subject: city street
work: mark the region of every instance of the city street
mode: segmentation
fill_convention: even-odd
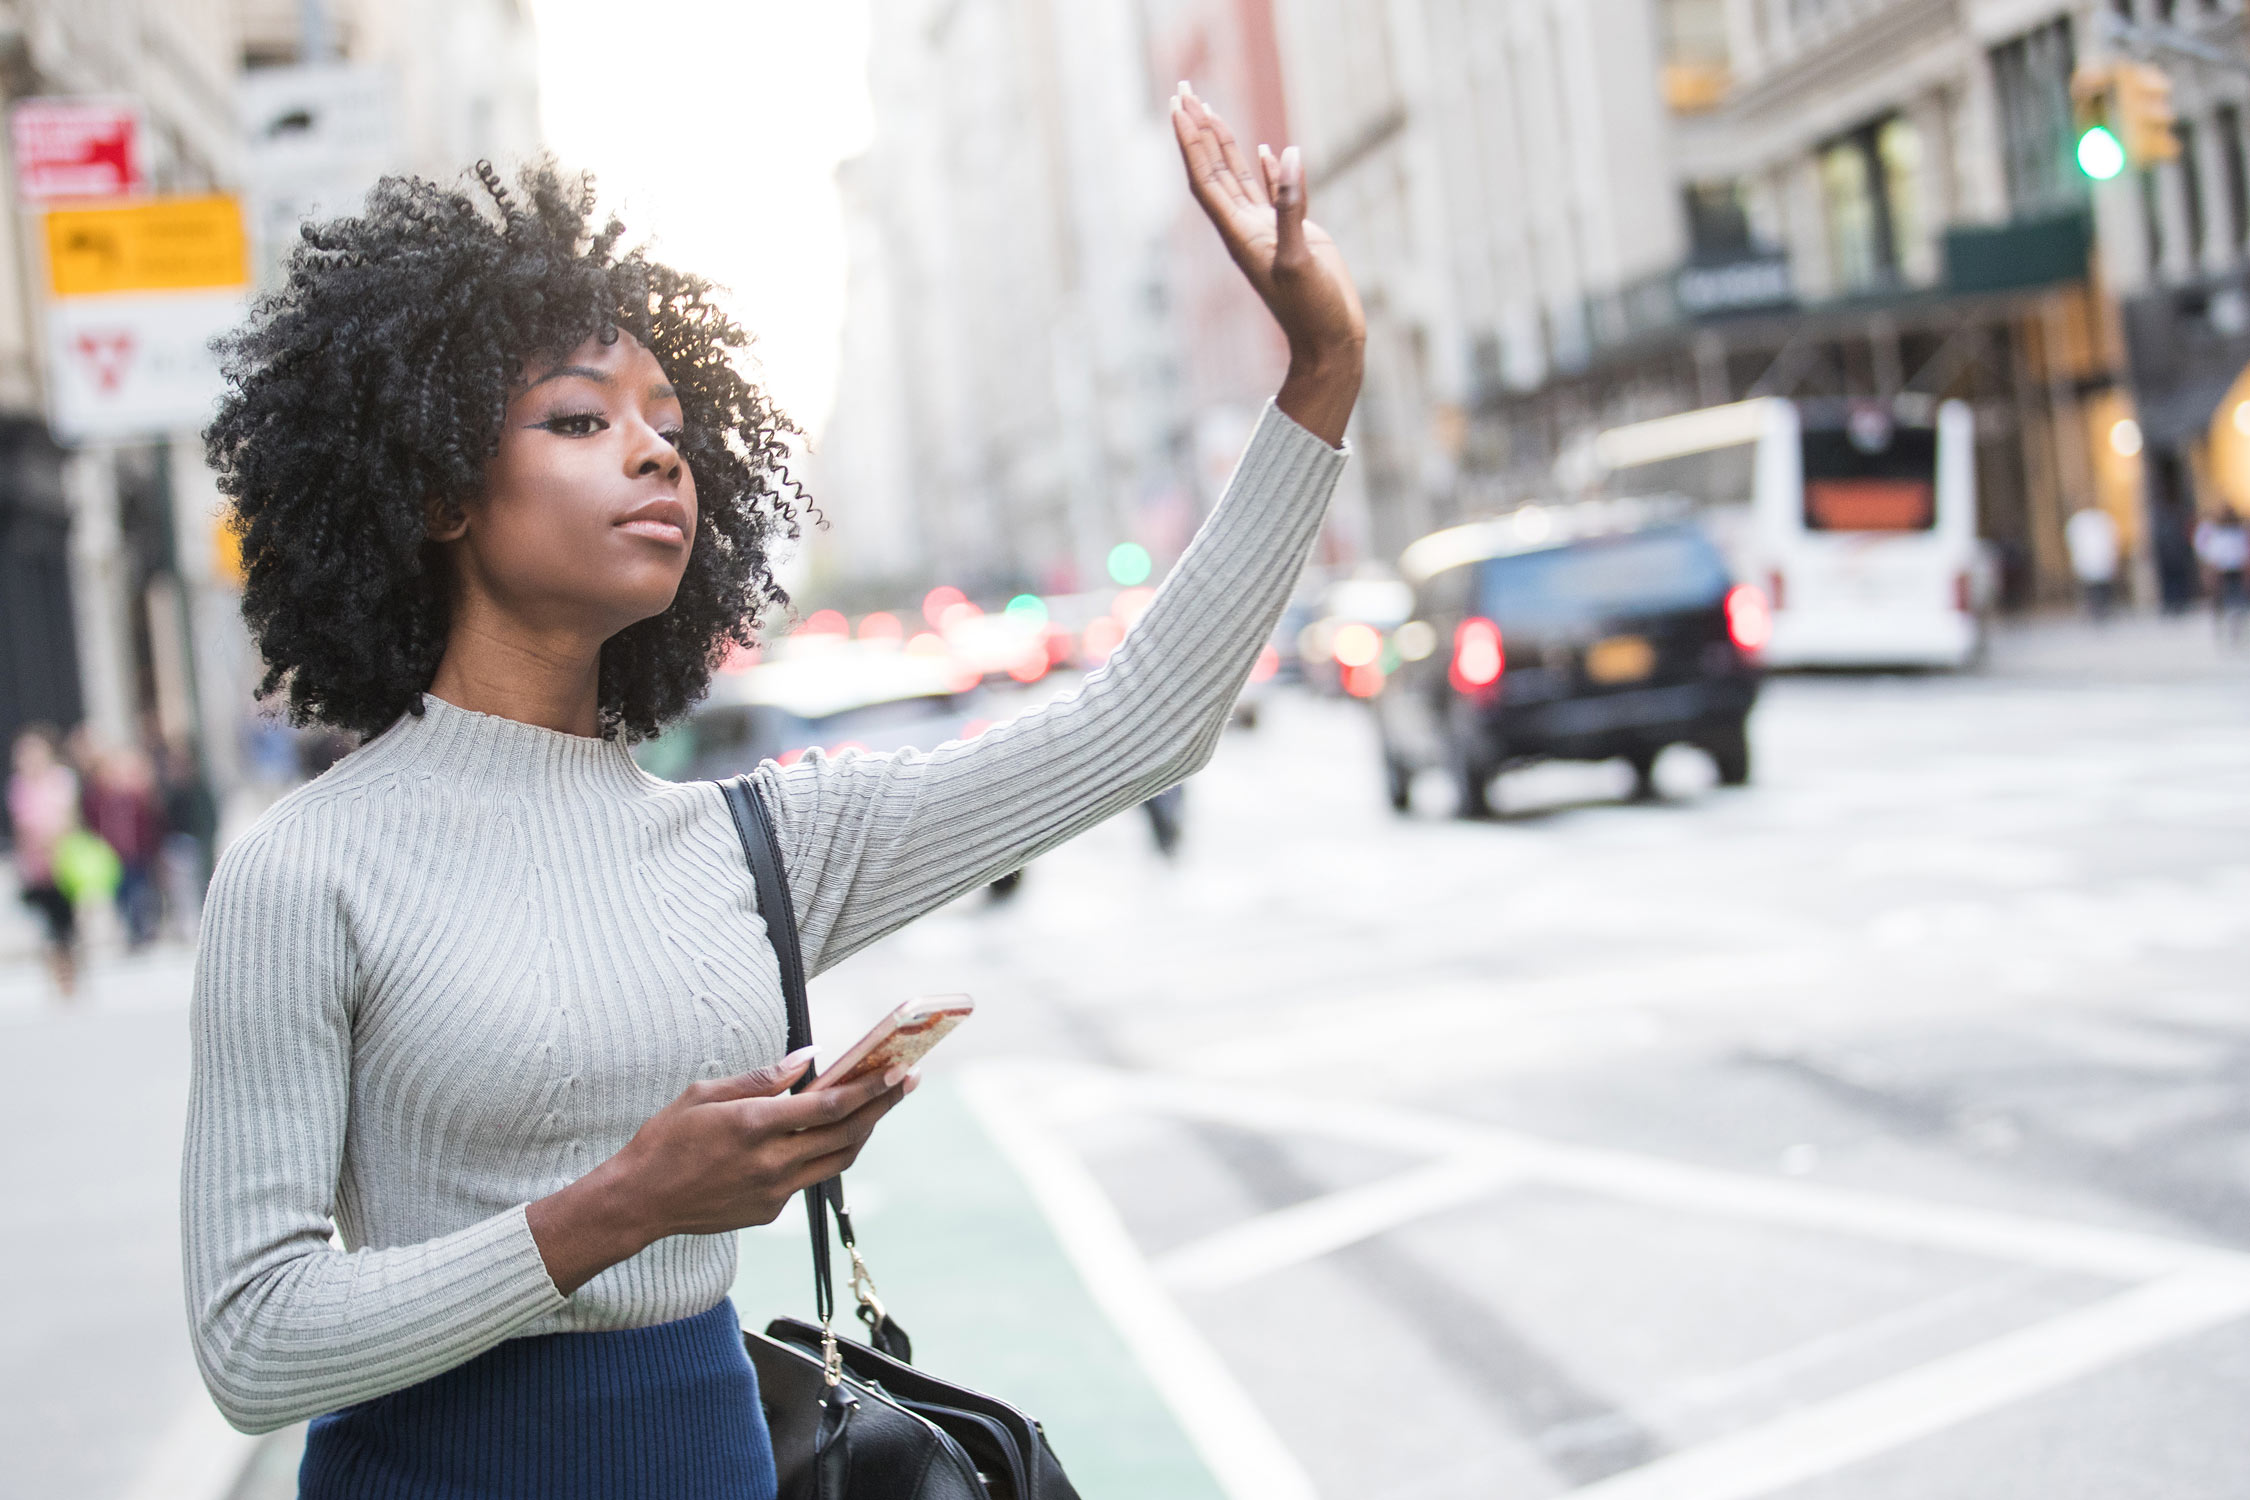
[[[1169,865],[1130,815],[1041,860],[1011,902],[971,897],[815,982],[816,1021],[832,1049],[905,994],[966,989],[981,1008],[853,1176],[866,1248],[928,1366],[1008,1393],[1041,1416],[1086,1495],[1752,1497],[2235,1497],[2250,1490],[2239,1426],[2250,1330],[2250,670],[2215,660],[2199,622],[2049,629],[2006,642],[1979,676],[1793,678],[1773,683],[1754,723],[1756,782],[1722,792],[1693,751],[1667,756],[1658,802],[1626,804],[1623,767],[1548,767],[1503,778],[1497,821],[1456,822],[1436,780],[1408,819],[1387,811],[1360,706],[1280,694],[1190,787],[1186,846]],[[23,1294],[0,1342],[0,1494],[44,1497],[163,1492],[161,1467],[243,1461],[200,1417],[179,1323],[169,1181],[181,1107],[185,970],[175,957],[113,977],[77,1012],[52,1012],[20,965],[0,987],[6,1154],[0,1269]],[[804,1309],[801,1225],[749,1235],[737,1300],[747,1321]],[[287,1494],[287,1438],[268,1445],[252,1495]]]

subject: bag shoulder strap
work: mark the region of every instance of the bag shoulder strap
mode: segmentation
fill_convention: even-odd
[[[800,938],[776,833],[770,813],[746,774],[720,783],[755,885],[759,908],[778,962],[787,1018],[786,1050],[791,1053],[813,1044]],[[843,1214],[840,1178],[832,1178],[804,1189],[804,1202],[810,1233],[814,1266],[816,1308],[824,1326],[832,1319],[834,1300],[827,1213]],[[791,1088],[800,1093],[813,1078],[809,1067]]]

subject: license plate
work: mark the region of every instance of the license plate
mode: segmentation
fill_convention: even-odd
[[[1587,675],[1593,681],[1604,685],[1637,681],[1647,678],[1655,668],[1655,651],[1643,637],[1627,635],[1608,638],[1595,643],[1587,651],[1585,661]]]

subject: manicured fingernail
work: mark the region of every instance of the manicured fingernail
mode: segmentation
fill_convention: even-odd
[[[1195,97],[1191,83],[1186,80],[1180,80],[1178,87],[1178,92],[1182,98],[1191,98]]]
[[[895,1087],[909,1074],[910,1070],[905,1064],[893,1068],[886,1073],[884,1081],[886,1088]]]
[[[903,1092],[908,1095],[915,1091],[920,1085],[923,1076],[918,1073],[911,1073],[906,1080]]]
[[[814,1055],[814,1047],[808,1046],[788,1054],[782,1060],[780,1066],[785,1070],[792,1069],[811,1061]]]

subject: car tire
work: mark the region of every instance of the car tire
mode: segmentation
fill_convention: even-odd
[[[1491,784],[1497,773],[1496,759],[1457,739],[1451,746],[1449,769],[1456,785],[1456,817],[1474,820],[1488,819],[1496,816],[1497,808]]]
[[[1404,815],[1411,811],[1411,797],[1414,773],[1395,756],[1387,752],[1383,756],[1384,785],[1388,803],[1394,812]]]
[[[1660,752],[1654,749],[1644,749],[1630,753],[1626,758],[1633,774],[1634,781],[1629,797],[1634,802],[1656,801],[1659,795],[1654,775],[1655,766]]]
[[[1702,748],[1711,756],[1716,769],[1718,782],[1725,786],[1741,786],[1750,783],[1752,772],[1752,760],[1745,721],[1737,721],[1711,733],[1702,742]]]

